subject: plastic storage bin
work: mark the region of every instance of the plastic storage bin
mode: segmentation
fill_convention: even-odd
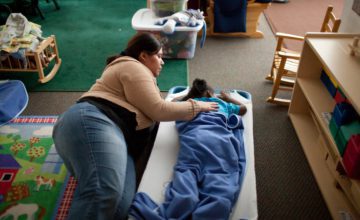
[[[340,128],[340,125],[337,124],[334,117],[332,117],[329,124],[330,133],[331,133],[334,139],[335,139],[338,132]]]
[[[171,34],[167,34],[163,32],[163,25],[157,25],[156,23],[159,19],[151,9],[139,9],[134,15],[132,19],[132,26],[136,31],[141,32],[151,32],[159,39],[163,46],[163,57],[173,59],[189,59],[194,57],[196,45],[197,32],[203,28],[203,24],[193,27],[179,26],[175,27],[175,31]]]
[[[335,81],[336,80],[331,79],[327,73],[323,70],[320,77],[321,80],[333,98],[335,96],[337,89],[337,85]]]
[[[151,0],[150,5],[150,6],[152,10],[155,14],[156,16],[161,17],[169,16],[179,11],[186,10],[186,6],[187,0]]]
[[[360,179],[360,134],[356,134],[358,135],[352,135],[348,143],[344,154],[343,161],[346,171],[349,177],[353,178]]]
[[[359,121],[355,121],[348,124],[341,126],[335,138],[335,141],[338,149],[341,156],[343,156],[346,149],[346,147],[351,136],[354,135],[360,134],[360,123]]]
[[[344,94],[340,88],[338,88],[335,95],[334,100],[335,98],[336,103],[339,103],[347,101],[345,94]]]
[[[342,102],[337,104],[336,104],[333,112],[333,116],[338,126],[340,126],[349,123],[358,119],[358,115],[356,111],[351,104],[350,104],[346,102]]]

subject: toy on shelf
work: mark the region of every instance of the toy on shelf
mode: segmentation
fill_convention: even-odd
[[[355,56],[357,53],[359,56],[360,52],[360,47],[359,42],[360,38],[358,37],[354,37],[352,44],[349,44],[350,50],[351,48],[350,54],[351,56]]]

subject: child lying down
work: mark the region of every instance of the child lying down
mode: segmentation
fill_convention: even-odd
[[[164,204],[156,204],[147,194],[140,192],[136,194],[132,205],[130,209],[130,216],[135,219],[228,219],[233,207],[237,200],[243,180],[246,164],[243,136],[243,126],[241,116],[246,113],[246,107],[236,100],[232,98],[226,93],[222,92],[218,98],[214,96],[214,92],[207,84],[205,80],[196,79],[193,83],[192,87],[187,95],[182,100],[192,99],[206,101],[215,101],[219,103],[219,108],[217,112],[207,112],[201,113],[191,121],[177,121],[176,125],[179,135],[180,145],[180,149],[174,169],[173,178],[166,191]]]

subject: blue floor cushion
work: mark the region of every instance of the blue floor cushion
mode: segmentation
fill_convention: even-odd
[[[0,81],[0,126],[1,126],[7,123],[21,114],[26,107],[28,102],[28,95],[26,89],[24,85],[21,81],[17,80],[7,80],[5,81]]]

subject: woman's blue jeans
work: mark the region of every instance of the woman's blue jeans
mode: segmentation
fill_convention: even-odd
[[[78,181],[68,218],[77,220],[84,219],[102,219],[106,220],[115,219],[125,219],[130,205],[135,193],[135,169],[133,159],[128,155],[127,148],[123,133],[120,128],[96,107],[86,102],[82,102],[74,105],[67,111],[59,117],[53,131],[53,137],[56,149],[70,172]]]

